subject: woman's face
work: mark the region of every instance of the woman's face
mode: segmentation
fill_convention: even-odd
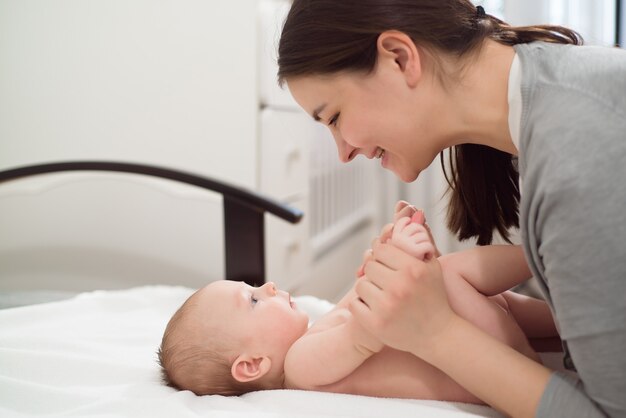
[[[403,181],[408,182],[415,180],[421,171],[428,167],[439,152],[449,146],[442,135],[438,135],[436,129],[439,125],[432,83],[424,80],[417,86],[408,84],[399,69],[391,65],[378,65],[375,71],[370,74],[342,73],[330,76],[304,76],[286,80],[291,93],[300,106],[315,119],[328,126],[335,140],[340,160],[346,163],[361,153],[368,158],[379,158],[383,167],[392,171]]]

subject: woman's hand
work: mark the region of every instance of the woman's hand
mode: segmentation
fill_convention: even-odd
[[[393,231],[394,223],[389,223],[382,228],[379,236],[375,238],[372,242],[372,246],[377,242],[387,242],[391,238]],[[363,277],[365,273],[365,265],[372,259],[372,248],[366,250],[363,254],[363,260],[356,273],[356,277],[359,278]]]
[[[436,348],[437,337],[456,315],[449,306],[439,263],[436,258],[424,262],[415,258],[392,245],[377,240],[373,243],[371,258],[367,263],[364,270],[365,275],[356,283],[355,290],[359,297],[350,303],[349,308],[355,319],[367,330],[385,344],[397,349],[410,352],[421,357]]]

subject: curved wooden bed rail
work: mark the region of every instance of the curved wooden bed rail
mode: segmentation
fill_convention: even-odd
[[[0,171],[0,184],[9,181],[42,174],[73,171],[102,171],[137,174],[166,179],[195,186],[221,194],[223,198],[225,250],[225,273],[228,280],[243,281],[251,285],[258,286],[265,283],[264,213],[268,212],[291,223],[298,223],[303,215],[302,211],[280,203],[251,191],[211,178],[173,169],[150,165],[130,163],[99,161],[70,161],[24,166]]]

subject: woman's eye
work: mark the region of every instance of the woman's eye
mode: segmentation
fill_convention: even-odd
[[[336,126],[340,113],[336,113],[329,121],[329,125]]]

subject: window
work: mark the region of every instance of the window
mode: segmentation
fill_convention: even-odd
[[[626,48],[626,1],[622,0],[616,0],[616,44],[623,48]]]

